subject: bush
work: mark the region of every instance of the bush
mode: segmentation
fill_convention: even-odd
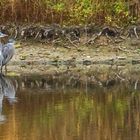
[[[138,9],[139,3],[134,3],[134,5],[133,5],[128,2],[123,1],[125,0],[116,0],[112,1],[108,0],[69,0],[69,2],[66,0],[19,0],[21,1],[15,0],[1,0],[0,3],[0,21],[3,22],[11,21],[14,22],[32,22],[39,23],[37,22],[46,23],[58,23],[63,25],[66,24],[85,24],[92,23],[105,24],[122,25],[126,25],[133,22],[133,23],[137,20],[139,15],[135,13],[139,13]]]

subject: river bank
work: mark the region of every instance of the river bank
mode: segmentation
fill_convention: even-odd
[[[16,50],[16,54],[15,55],[9,64],[8,69],[8,71],[11,71],[19,73],[37,73],[44,74],[49,72],[58,71],[58,72],[75,69],[88,69],[88,67],[92,67],[97,66],[102,67],[101,65],[109,67],[112,66],[127,67],[131,67],[133,68],[136,64],[140,64],[140,47],[139,40],[134,39],[134,40],[130,39],[126,41],[125,42],[114,45],[115,44],[97,46],[95,45],[86,46],[86,45],[76,48],[74,47],[66,48],[59,46],[54,46],[51,44],[45,44],[29,42],[20,42],[18,41],[15,46]]]
[[[108,27],[100,27],[93,25],[69,27],[61,27],[55,24],[48,26],[39,26],[35,25],[25,26],[15,26],[10,25],[0,26],[1,31],[9,35],[9,38],[15,38],[16,40],[15,49],[16,47],[16,53],[14,57],[9,64],[8,68],[9,72],[14,72],[22,74],[23,73],[34,73],[43,74],[57,72],[63,72],[69,70],[73,70],[88,71],[88,68],[94,69],[95,65],[99,67],[105,66],[110,67],[110,66],[129,67],[133,68],[135,64],[140,64],[140,42],[139,37],[140,31],[139,25],[131,26],[126,28]]]

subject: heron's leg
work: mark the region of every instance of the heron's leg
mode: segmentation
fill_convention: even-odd
[[[3,66],[0,67],[1,71],[0,76],[4,76],[3,71],[2,73],[3,67]]]
[[[5,70],[4,74],[7,74],[7,66],[5,64]]]
[[[3,67],[1,65],[1,75],[2,73],[2,69]]]

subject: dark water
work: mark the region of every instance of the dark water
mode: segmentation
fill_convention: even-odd
[[[0,140],[140,140],[140,96],[139,91],[134,91],[126,86],[120,85],[113,86],[109,88],[101,87],[96,87],[92,88],[87,85],[73,86],[67,86],[63,83],[62,85],[54,81],[49,80],[46,84],[44,79],[40,80],[36,77],[31,78],[30,81],[27,77],[22,78],[18,78],[4,77],[0,77]]]

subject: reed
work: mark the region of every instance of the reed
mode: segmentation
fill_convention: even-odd
[[[0,0],[0,21],[1,23],[10,22],[35,23],[56,23],[64,25],[65,24],[84,24],[91,23],[110,24],[125,25],[131,23],[132,23],[138,20],[140,15],[140,2],[137,0],[68,0],[16,0]]]

